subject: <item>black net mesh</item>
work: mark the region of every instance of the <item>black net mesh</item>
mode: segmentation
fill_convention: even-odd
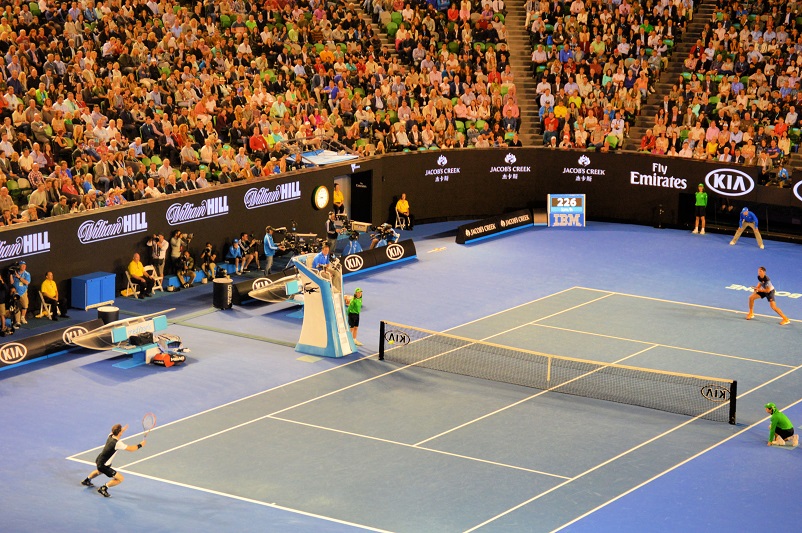
[[[514,348],[388,322],[383,322],[380,359],[446,372],[522,386],[655,409],[689,416],[734,423],[736,383],[731,380],[660,371],[595,361],[576,359]]]

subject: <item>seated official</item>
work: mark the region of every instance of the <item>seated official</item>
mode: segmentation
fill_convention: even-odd
[[[313,269],[318,270],[322,274],[326,272],[331,266],[330,259],[330,248],[328,243],[324,243],[322,247],[321,252],[316,255],[313,260],[312,267]]]
[[[52,306],[50,317],[53,321],[57,321],[58,319],[57,315],[63,318],[70,318],[66,313],[67,307],[67,301],[65,297],[59,295],[57,283],[54,280],[53,272],[46,272],[46,278],[42,283],[40,288],[44,301]]]
[[[143,300],[145,296],[149,297],[153,295],[154,280],[148,273],[144,271],[144,266],[140,260],[140,256],[138,253],[134,253],[132,260],[128,266],[128,272],[132,282],[136,283],[145,289],[137,297]]]
[[[402,193],[401,197],[396,204],[395,208],[401,223],[404,229],[412,230],[414,218],[410,211],[410,206],[405,193]]]
[[[333,204],[333,211],[337,214],[343,214],[345,209],[344,206],[344,197],[343,193],[340,189],[339,183],[335,183],[334,186],[332,198]]]

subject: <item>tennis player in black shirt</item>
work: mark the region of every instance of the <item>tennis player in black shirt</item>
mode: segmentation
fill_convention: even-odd
[[[143,439],[139,444],[128,446],[121,439],[122,434],[128,429],[128,425],[122,426],[116,423],[112,428],[111,432],[101,453],[97,456],[96,461],[97,469],[80,483],[85,486],[93,486],[91,480],[100,475],[103,474],[112,479],[99,488],[97,492],[105,497],[109,497],[108,488],[118,485],[124,480],[123,476],[111,467],[112,460],[118,451],[123,450],[134,452],[143,447],[147,441]]]

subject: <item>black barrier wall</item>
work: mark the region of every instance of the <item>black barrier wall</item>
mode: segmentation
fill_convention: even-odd
[[[299,232],[323,232],[327,210],[315,210],[311,202],[314,189],[323,183],[321,175],[290,175],[277,179],[209,189],[197,193],[180,195],[64,217],[54,220],[22,225],[0,233],[0,266],[3,270],[14,261],[25,260],[31,273],[33,288],[37,289],[47,270],[53,270],[62,294],[69,294],[68,278],[95,271],[116,272],[118,289],[123,282],[123,274],[135,251],[141,254],[144,265],[150,263],[150,250],[146,245],[147,238],[156,232],[162,232],[168,240],[172,230],[180,229],[183,233],[195,233],[189,249],[197,259],[206,241],[212,242],[221,263],[231,242],[243,232],[251,232],[261,239],[266,225],[287,226],[295,219]]]
[[[543,207],[548,193],[583,193],[587,195],[587,218],[654,225],[662,205],[662,224],[674,225],[683,223],[684,214],[698,183],[704,183],[714,205],[727,200],[739,204],[761,203],[768,212],[784,212],[789,226],[799,234],[802,215],[802,180],[792,189],[770,189],[756,185],[757,168],[637,154],[580,152],[531,148],[517,148],[394,154],[285,174],[278,178],[233,184],[195,192],[0,230],[0,270],[19,258],[27,261],[37,288],[48,269],[53,271],[63,294],[68,295],[68,278],[100,270],[118,274],[118,286],[134,251],[138,251],[147,265],[150,253],[143,243],[156,230],[168,235],[174,228],[196,236],[190,247],[195,257],[206,241],[212,242],[221,262],[230,241],[244,231],[261,236],[265,225],[288,226],[293,219],[299,232],[323,233],[327,209],[316,210],[312,203],[313,192],[320,184],[331,188],[335,177],[358,174],[372,178],[373,224],[394,220],[394,204],[401,193],[407,193],[413,213],[418,220],[481,218],[524,208]]]

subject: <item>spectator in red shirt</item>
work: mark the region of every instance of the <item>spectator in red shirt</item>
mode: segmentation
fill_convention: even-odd
[[[544,121],[544,131],[543,138],[544,144],[548,145],[552,137],[556,139],[557,133],[559,126],[559,120],[555,117],[553,112],[549,112],[548,115]]]

